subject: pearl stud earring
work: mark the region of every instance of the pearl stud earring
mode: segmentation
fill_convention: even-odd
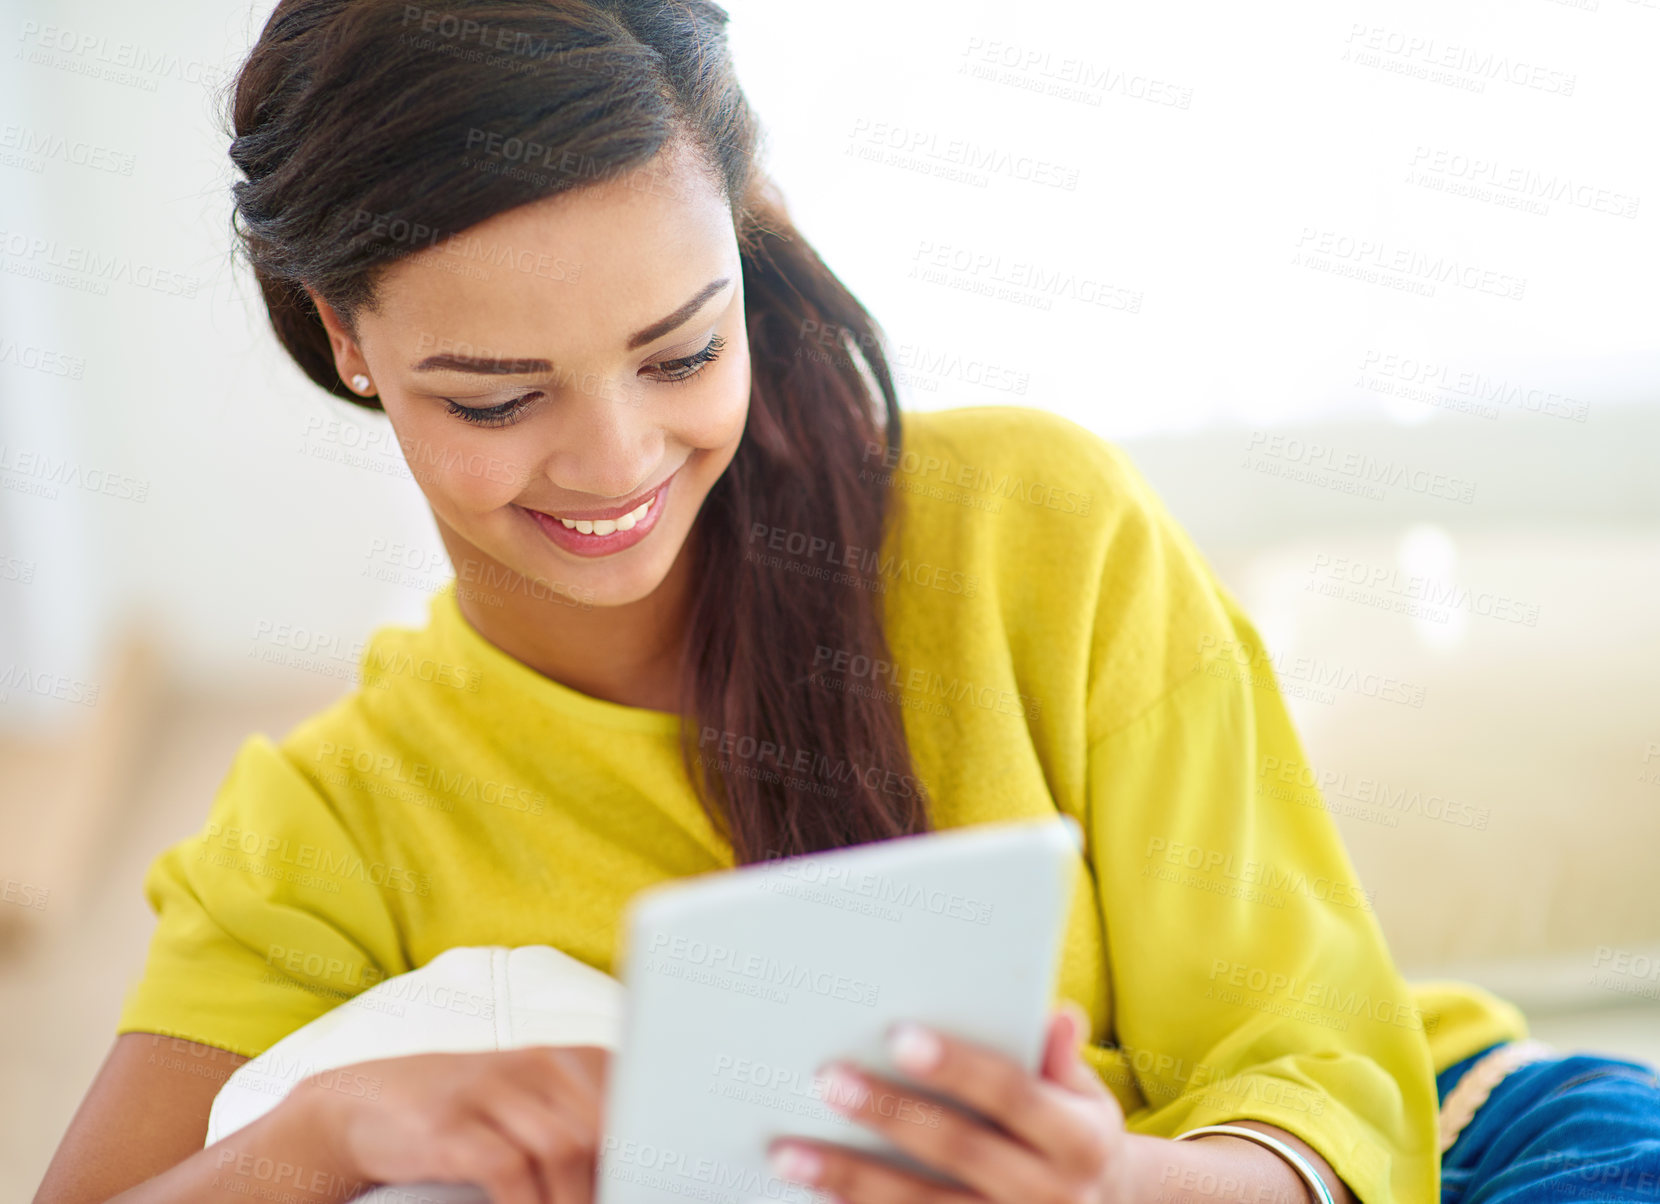
[[[360,392],[367,392],[371,384],[370,379],[365,375],[360,373],[354,375],[351,379],[351,384],[354,389]]]

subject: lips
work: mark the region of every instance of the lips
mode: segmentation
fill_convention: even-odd
[[[568,552],[585,557],[607,556],[632,546],[651,533],[668,502],[675,474],[671,474],[652,490],[620,506],[556,516],[542,511],[520,507],[548,539]]]
[[[565,519],[590,522],[606,520],[613,521],[637,509],[663,489],[679,470],[678,468],[657,484],[619,505],[601,509],[577,510],[536,510],[535,513],[544,514],[556,520]]]

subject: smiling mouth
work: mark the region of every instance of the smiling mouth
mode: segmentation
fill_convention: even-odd
[[[649,515],[679,471],[679,466],[629,509],[615,508],[582,512],[575,516],[565,516],[550,511],[532,510],[531,512],[583,535],[603,536],[631,530]]]
[[[629,531],[645,518],[657,500],[661,489],[636,508],[614,519],[570,519],[555,515],[549,515],[566,528],[584,535],[604,536],[619,531]]]

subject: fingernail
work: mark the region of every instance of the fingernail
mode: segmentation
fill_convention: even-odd
[[[815,1182],[822,1168],[822,1159],[808,1147],[784,1143],[771,1154],[770,1165],[775,1176],[783,1179],[807,1183]]]
[[[826,1104],[840,1112],[850,1113],[863,1103],[865,1091],[864,1084],[841,1065],[833,1065],[823,1070],[821,1082],[821,1097]]]
[[[893,1029],[889,1039],[889,1051],[895,1062],[902,1070],[914,1074],[926,1074],[939,1064],[943,1048],[939,1038],[929,1030],[912,1022],[902,1022]]]

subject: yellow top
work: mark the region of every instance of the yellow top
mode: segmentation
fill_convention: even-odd
[[[915,766],[941,828],[1066,812],[1086,833],[1056,992],[1080,1002],[1093,1021],[1088,1058],[1123,1104],[1133,1131],[1165,1136],[1208,1123],[1251,1117],[1286,1128],[1320,1151],[1366,1204],[1437,1198],[1434,1070],[1526,1029],[1514,1007],[1461,984],[1405,985],[1319,795],[1272,790],[1272,771],[1304,756],[1251,624],[1121,451],[1080,426],[1045,412],[1001,406],[908,414],[902,460],[867,455],[866,480],[893,490],[897,518],[880,553],[893,664],[875,666],[825,647],[808,690],[889,690],[901,704]],[[678,759],[676,715],[599,700],[542,676],[488,643],[461,616],[453,591],[493,585],[451,582],[432,599],[426,628],[381,627],[365,651],[358,688],[278,741],[254,734],[240,748],[201,832],[160,854],[143,883],[159,921],[143,976],[127,997],[116,1030],[162,1032],[252,1055],[381,978],[414,969],[451,946],[550,944],[610,973],[620,914],[636,891],[666,879],[729,868],[733,857],[698,805]],[[803,588],[841,589],[837,569],[870,551],[803,546],[786,531],[754,534],[748,553],[770,570],[798,574]],[[751,750],[737,734],[704,733],[708,754],[753,759],[757,771],[836,772],[834,757]]]

